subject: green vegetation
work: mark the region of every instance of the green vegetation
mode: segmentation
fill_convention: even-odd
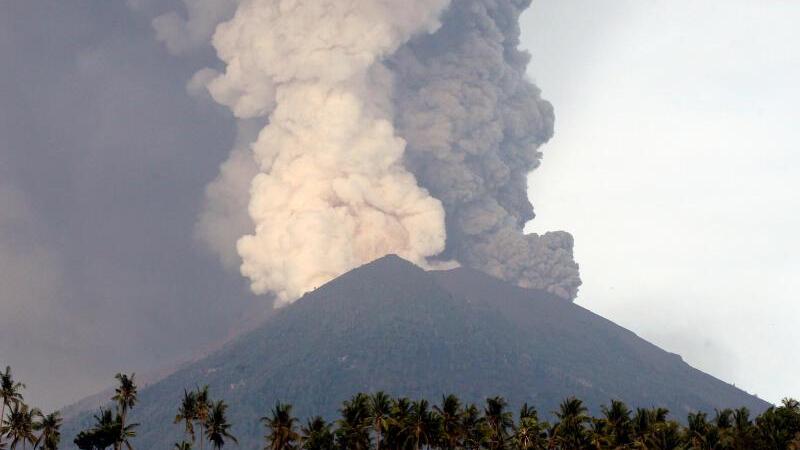
[[[123,374],[116,374],[118,384],[115,390],[115,394],[112,398],[115,405],[115,410],[101,408],[98,414],[94,416],[94,425],[90,428],[79,433],[72,442],[81,450],[101,450],[113,446],[114,450],[119,450],[124,446],[129,450],[133,450],[131,440],[136,437],[136,429],[139,424],[126,422],[127,414],[136,404],[138,397],[137,387],[134,380],[135,374],[130,376]]]
[[[174,420],[174,424],[182,424],[186,439],[176,443],[173,448],[179,450],[191,450],[196,444],[202,450],[207,440],[215,450],[221,449],[229,441],[237,443],[237,439],[230,433],[231,426],[227,417],[227,404],[223,401],[211,401],[208,385],[190,392],[184,389],[184,395]],[[132,438],[136,437],[136,429],[140,424],[126,422],[127,413],[135,406],[138,399],[138,392],[133,375],[118,374],[116,378],[118,383],[113,400],[116,406],[115,411],[101,408],[100,413],[94,416],[94,423],[90,428],[79,433],[73,441],[80,450],[103,450],[113,446],[114,450],[119,450],[124,446],[129,450],[133,450]]]
[[[27,449],[29,445],[35,449],[40,447],[45,450],[52,450],[57,449],[60,441],[60,429],[62,420],[58,412],[45,415],[37,408],[32,408],[24,403],[24,398],[22,394],[25,385],[14,380],[10,367],[6,366],[4,373],[0,371],[0,449],[5,450]]]
[[[265,430],[263,444],[265,450],[612,450],[632,449],[661,450],[800,450],[800,402],[789,398],[752,419],[747,408],[719,410],[711,417],[702,412],[688,414],[686,426],[670,418],[668,409],[660,408],[630,410],[622,401],[612,400],[597,417],[591,416],[582,401],[573,397],[564,400],[552,414],[553,422],[544,421],[534,407],[524,404],[515,415],[502,397],[487,398],[483,405],[466,404],[454,395],[443,396],[439,404],[432,405],[425,399],[393,398],[382,391],[371,395],[360,393],[343,402],[338,419],[330,423],[318,415],[303,423],[293,415],[292,405],[279,402],[261,420]],[[13,380],[9,367],[0,376],[0,396],[3,414],[0,424],[0,450],[56,449],[60,442],[61,418],[57,412],[47,415],[25,404],[22,392],[24,385]],[[172,424],[182,428],[184,439],[174,444],[175,450],[203,449],[206,442],[217,450],[229,443],[239,444],[232,434],[225,401],[212,401],[208,386],[184,392]],[[139,399],[133,375],[117,374],[118,385],[112,398],[114,408],[101,408],[91,427],[78,433],[73,442],[80,450],[133,449],[138,424],[125,421]]]
[[[430,406],[427,400],[413,400],[406,398],[391,398],[382,391],[372,395],[358,394],[343,403],[338,420],[330,424],[320,417],[309,418],[305,426],[298,426],[299,420],[292,416],[292,405],[278,403],[262,421],[266,428],[264,450],[368,450],[372,449],[413,450],[431,449],[442,450],[611,450],[632,449],[655,450],[800,450],[800,403],[786,398],[781,406],[771,407],[753,421],[747,408],[718,411],[711,419],[701,412],[688,415],[688,427],[669,418],[668,410],[661,408],[631,410],[621,401],[611,401],[598,418],[590,416],[582,401],[573,397],[564,400],[553,414],[555,419],[553,423],[541,420],[537,411],[525,403],[516,415],[509,411],[505,400],[500,397],[488,398],[483,406],[464,404],[454,395],[444,396],[439,405]]]
[[[166,450],[183,441],[191,442],[184,422],[172,425],[185,388],[208,385],[215,399],[224,399],[229,406],[227,415],[241,449],[263,449],[265,431],[258,419],[269,414],[279,401],[292,403],[292,414],[299,418],[297,432],[310,424],[305,420],[318,415],[330,422],[339,416],[342,403],[357,392],[383,392],[429,401],[429,410],[444,409],[440,402],[442,393],[457,393],[462,403],[483,405],[487,396],[502,396],[515,413],[524,403],[535,404],[541,417],[553,422],[561,400],[572,395],[581,399],[591,414],[599,416],[612,398],[637,406],[661,406],[669,409],[678,420],[685,421],[688,412],[747,407],[755,417],[771,405],[718,379],[691,368],[676,355],[664,351],[581,307],[513,286],[469,269],[429,273],[397,258],[387,258],[351,272],[281,310],[256,329],[237,338],[223,348],[144,387],[140,386],[139,399],[128,420],[140,423],[134,445],[141,450]],[[72,436],[92,425],[92,416],[84,407],[65,414],[64,434],[69,448]],[[195,435],[205,434],[197,421],[193,426]],[[383,428],[387,427],[387,416],[377,417]],[[203,442],[204,450],[210,450],[209,442]],[[231,441],[224,448],[237,448]]]

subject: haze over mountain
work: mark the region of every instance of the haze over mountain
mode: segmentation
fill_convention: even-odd
[[[689,411],[745,406],[758,413],[769,404],[686,364],[678,355],[664,351],[598,315],[546,292],[524,289],[470,269],[427,272],[398,257],[387,256],[352,271],[314,290],[268,319],[261,327],[243,336],[206,358],[184,367],[163,380],[142,389],[132,420],[142,423],[134,445],[138,448],[168,448],[180,437],[181,426],[171,424],[184,389],[208,384],[214,397],[229,402],[233,433],[240,439],[241,448],[259,448],[263,433],[259,419],[279,400],[292,403],[299,417],[320,414],[332,418],[342,402],[356,392],[384,390],[392,394],[439,400],[442,394],[455,393],[470,402],[482,402],[487,396],[502,395],[515,407],[525,401],[536,405],[546,416],[566,396],[575,395],[585,400],[593,412],[611,399],[620,399],[632,406],[666,406],[680,419]],[[89,412],[65,425],[67,441],[92,417]]]

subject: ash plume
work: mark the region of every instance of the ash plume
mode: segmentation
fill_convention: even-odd
[[[263,123],[252,120],[238,120],[237,125],[236,141],[227,159],[221,164],[217,178],[207,185],[205,191],[205,209],[201,212],[195,227],[195,236],[203,242],[218,256],[226,269],[235,269],[242,263],[235,246],[240,237],[250,233],[254,228],[254,224],[248,212],[250,197],[249,192],[251,181],[259,172],[252,155],[251,144],[257,137],[259,129],[263,127]]]
[[[396,253],[421,265],[445,248],[444,212],[441,203],[419,187],[413,175],[402,164],[405,142],[395,134],[390,105],[390,77],[381,61],[418,33],[431,32],[439,26],[438,17],[447,2],[443,0],[343,1],[339,0],[279,2],[268,0],[243,0],[232,19],[219,25],[212,40],[219,57],[226,65],[225,72],[208,81],[207,88],[216,101],[229,107],[238,119],[268,116],[269,120],[251,147],[258,172],[250,184],[249,214],[255,230],[237,240],[237,250],[242,259],[241,273],[250,279],[254,293],[276,293],[279,303],[288,302],[350,269],[388,253]]]
[[[207,43],[217,25],[222,21],[231,17],[237,6],[238,0],[182,0],[186,11],[186,18],[182,17],[174,11],[163,14],[155,18],[152,23],[157,39],[162,42],[171,53],[176,55],[189,52]]]
[[[554,110],[525,75],[530,56],[519,49],[519,17],[531,0],[323,0],[311,1],[239,0],[233,18],[218,25],[211,42],[225,65],[224,74],[205,69],[192,79],[193,91],[201,83],[217,102],[228,107],[240,122],[267,123],[257,134],[240,131],[239,142],[206,193],[206,208],[196,232],[229,266],[238,263],[256,293],[275,292],[281,305],[352,268],[388,253],[396,253],[424,267],[451,260],[527,287],[541,288],[571,301],[581,284],[570,233],[523,234],[524,224],[535,216],[527,194],[527,175],[542,162],[539,147],[553,135]],[[160,36],[181,31],[161,20]],[[221,15],[221,8],[204,14],[195,10],[188,18]]]
[[[460,0],[453,3],[442,19],[443,25],[435,34],[419,37],[398,51],[389,62],[397,81],[394,97],[399,132],[408,142],[407,165],[425,187],[444,204],[447,215],[447,247],[442,256],[526,287],[543,289],[567,299],[575,299],[580,283],[578,267],[573,258],[573,238],[566,232],[524,235],[522,231],[526,222],[534,218],[534,211],[527,195],[527,174],[539,166],[542,156],[537,148],[553,136],[553,107],[541,98],[539,89],[524,76],[530,57],[519,49],[519,15],[531,4],[530,0]]]

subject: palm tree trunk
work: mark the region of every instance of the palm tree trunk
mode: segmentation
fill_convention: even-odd
[[[4,418],[4,412],[6,404],[6,400],[4,399],[2,403],[2,407],[0,407],[0,427],[2,427],[2,425],[5,419]],[[0,443],[1,445],[3,441],[3,437],[1,434],[0,436]]]
[[[124,431],[125,427],[126,411],[125,412],[124,408],[120,414],[120,434],[114,444],[114,450],[121,450],[122,446],[122,434]]]

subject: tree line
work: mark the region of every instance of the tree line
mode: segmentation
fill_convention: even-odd
[[[264,450],[420,450],[425,449],[448,450],[610,450],[633,449],[656,450],[800,450],[800,403],[786,398],[780,406],[772,407],[752,420],[747,408],[718,410],[712,417],[700,412],[688,414],[687,427],[671,419],[666,409],[658,408],[630,410],[622,401],[612,400],[597,417],[591,416],[582,401],[573,397],[565,399],[553,414],[555,420],[551,423],[541,419],[535,408],[524,404],[516,414],[509,410],[507,402],[501,397],[488,398],[483,405],[465,404],[454,395],[443,396],[439,403],[432,405],[425,399],[393,398],[382,392],[369,395],[359,393],[342,404],[340,418],[330,423],[318,415],[302,423],[293,415],[291,404],[278,403],[262,421],[266,428]]]
[[[60,428],[62,424],[62,419],[58,411],[46,415],[39,409],[28,406],[24,401],[22,391],[25,387],[24,383],[16,382],[13,378],[11,370],[8,365],[0,375],[0,450],[21,448],[27,450],[29,444],[34,449],[54,450],[58,448],[61,439]]]
[[[268,450],[627,450],[800,450],[800,402],[788,398],[753,418],[747,408],[717,410],[712,416],[702,412],[689,413],[685,426],[671,418],[668,410],[661,408],[630,408],[617,399],[602,407],[600,416],[591,416],[581,400],[573,397],[565,399],[553,413],[553,421],[543,420],[535,408],[525,404],[515,414],[502,397],[488,398],[481,406],[463,402],[456,395],[446,395],[436,404],[378,392],[373,394],[359,393],[342,403],[339,417],[331,422],[317,415],[302,422],[294,414],[291,404],[279,402],[260,420],[264,427],[263,449]],[[9,367],[0,374],[0,450],[57,449],[61,441],[60,429],[62,421],[58,411],[47,415],[25,404],[22,394],[23,384],[14,381]],[[184,391],[174,419],[175,426],[180,426],[184,438],[172,448],[179,450],[212,448],[216,450],[238,443],[227,417],[228,404],[212,400],[208,386]],[[118,374],[112,408],[102,408],[94,417],[94,424],[76,436],[73,441],[80,450],[133,449],[138,424],[126,420],[139,399],[134,375]]]

